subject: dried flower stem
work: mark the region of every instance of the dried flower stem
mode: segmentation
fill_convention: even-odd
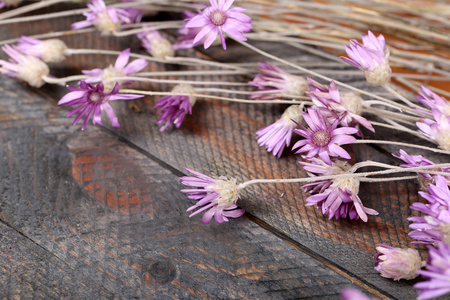
[[[245,87],[251,86],[246,83],[236,82],[213,81],[203,81],[181,80],[175,80],[161,79],[147,78],[127,76],[125,77],[114,77],[109,80],[112,81],[123,81],[127,80],[143,82],[161,83],[176,84],[202,85],[233,86],[247,86]]]
[[[450,154],[450,151],[433,148],[414,144],[399,142],[392,141],[378,140],[358,140],[352,143],[355,144],[384,144],[393,145],[404,146],[408,147],[421,149],[438,153],[449,154]]]

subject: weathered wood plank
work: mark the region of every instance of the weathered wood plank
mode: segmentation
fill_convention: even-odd
[[[338,274],[245,218],[227,224],[204,226],[197,218],[189,220],[184,213],[189,202],[179,191],[181,185],[175,175],[108,133],[92,127],[83,132],[69,125],[70,120],[63,117],[66,110],[34,94],[13,80],[2,77],[0,139],[0,220],[0,277],[4,285],[0,292],[0,297],[12,298],[17,295],[23,298],[86,298],[210,299],[233,299],[252,298],[267,299],[338,298],[339,290],[352,284],[349,279]]]

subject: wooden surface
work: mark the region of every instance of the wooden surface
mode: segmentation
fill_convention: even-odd
[[[373,297],[411,299],[417,294],[412,285],[418,280],[394,282],[383,278],[373,270],[375,247],[379,242],[397,247],[409,247],[408,228],[411,204],[419,200],[415,181],[362,184],[360,194],[365,206],[376,209],[380,214],[367,221],[329,220],[313,207],[304,207],[306,196],[296,184],[253,186],[245,191],[239,205],[247,210],[246,216],[223,224],[201,224],[199,216],[189,219],[186,209],[194,203],[179,191],[182,187],[177,177],[182,176],[186,167],[208,174],[234,176],[240,181],[258,178],[289,178],[306,176],[297,162],[299,157],[289,152],[278,160],[256,144],[255,131],[277,119],[285,107],[281,105],[251,105],[199,100],[192,115],[186,118],[181,128],[159,132],[157,112],[152,108],[157,98],[148,97],[131,102],[117,101],[114,107],[122,129],[89,125],[84,132],[80,126],[72,126],[72,119],[65,118],[69,108],[56,106],[57,101],[68,91],[64,87],[47,85],[40,89],[32,89],[12,79],[0,76],[0,249],[0,298],[11,299],[52,298],[113,299],[282,299],[337,298],[343,287],[357,287]],[[130,47],[133,52],[143,53],[136,37],[114,38],[91,34],[63,36],[64,41],[72,48],[104,48],[120,50]],[[80,70],[106,66],[114,62],[115,56],[80,55],[71,57],[52,68],[52,75],[59,76],[78,74]],[[20,25],[0,25],[1,40],[45,31],[68,29],[76,17]],[[202,52],[195,50],[180,51],[179,54],[225,61],[259,61],[264,59],[231,42],[226,53],[218,46]],[[389,153],[392,149],[358,145],[348,148],[357,161],[368,159],[399,164]],[[289,60],[321,60],[309,54],[271,44],[257,44]],[[174,65],[150,64],[146,70],[183,70],[188,68]],[[337,78],[354,85],[370,89],[360,77]],[[171,86],[161,84],[142,87],[157,91],[167,91]],[[207,76],[208,80],[222,80],[222,76]],[[381,131],[375,138],[391,133]],[[190,77],[201,81],[206,77]]]

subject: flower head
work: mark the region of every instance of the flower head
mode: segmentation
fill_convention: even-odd
[[[382,277],[389,278],[396,280],[404,279],[409,280],[416,278],[419,274],[417,272],[423,265],[419,254],[417,250],[411,248],[405,249],[391,247],[386,245],[381,244],[376,248],[379,253],[375,255],[376,260],[375,267],[375,271],[379,272]]]
[[[208,224],[214,215],[216,223],[228,222],[228,217],[236,218],[242,216],[246,210],[242,209],[238,209],[236,203],[239,197],[239,189],[235,179],[228,179],[224,177],[213,178],[192,170],[184,168],[189,172],[196,176],[186,176],[180,178],[182,184],[196,188],[194,189],[184,189],[180,191],[189,195],[188,198],[199,201],[193,206],[189,207],[187,211],[197,210],[188,217],[191,217],[203,211],[208,210],[203,216],[201,220],[203,224]]]
[[[166,38],[162,37],[158,31],[154,30],[150,30],[137,34],[137,37],[142,41],[142,45],[148,53],[157,58],[173,57],[174,55],[174,49],[172,45]]]
[[[129,24],[140,19],[136,17],[135,12],[125,8],[115,8],[106,6],[103,0],[92,0],[92,2],[87,5],[91,12],[87,12],[82,14],[86,17],[86,20],[78,22],[72,24],[72,29],[75,30],[91,26],[95,26],[103,34],[108,34],[113,33],[119,31],[122,24]]]
[[[348,127],[336,128],[340,120],[335,120],[332,124],[328,123],[317,108],[309,108],[307,113],[303,113],[303,118],[309,126],[309,129],[299,124],[300,129],[293,129],[294,132],[304,137],[305,139],[298,141],[293,147],[293,149],[300,148],[296,153],[308,152],[305,158],[309,159],[317,155],[327,164],[331,165],[330,156],[339,157],[350,159],[350,154],[341,147],[339,145],[352,143],[357,139],[349,134],[355,134],[359,129]]]
[[[67,106],[78,105],[67,114],[67,118],[78,113],[78,115],[75,119],[73,125],[77,124],[84,115],[86,117],[83,123],[82,130],[85,129],[88,121],[93,115],[93,124],[103,125],[101,121],[101,111],[104,110],[109,118],[112,126],[116,128],[120,128],[118,120],[109,102],[110,101],[121,100],[129,100],[142,97],[142,95],[126,94],[118,94],[119,90],[118,82],[110,93],[105,93],[102,81],[95,86],[84,81],[80,81],[80,88],[67,86],[67,87],[71,92],[65,95],[58,103],[58,105],[64,104]]]
[[[174,87],[172,91],[175,95],[171,95],[165,96],[157,100],[157,105],[154,106],[154,108],[160,108],[159,112],[161,115],[157,123],[159,125],[165,123],[160,130],[161,132],[165,130],[172,123],[178,128],[180,127],[185,117],[186,113],[192,114],[192,108],[196,101],[196,99],[194,96],[182,95],[176,95],[176,93],[185,94],[196,94],[192,86],[185,84],[181,84]]]
[[[0,9],[4,7],[16,7],[24,0],[4,0],[0,1]]]
[[[130,49],[128,48],[120,53],[120,54],[117,58],[114,66],[110,65],[108,68],[102,69],[83,70],[82,73],[91,76],[85,80],[88,83],[94,83],[102,81],[104,85],[106,91],[111,91],[114,87],[116,82],[120,84],[129,84],[134,81],[115,80],[112,78],[117,77],[125,77],[138,72],[145,68],[147,65],[147,61],[143,58],[134,60],[134,61],[127,65],[130,55]]]
[[[355,40],[350,40],[350,45],[345,47],[347,54],[350,58],[344,57],[340,57],[346,62],[353,66],[362,70],[365,72],[365,76],[368,82],[373,85],[382,85],[390,80],[391,70],[389,63],[389,51],[385,46],[385,40],[383,35],[380,34],[377,38],[370,30],[367,35],[362,36],[363,45],[361,45]]]
[[[16,40],[20,43],[15,47],[23,53],[29,55],[36,57],[47,63],[55,63],[60,62],[64,60],[66,56],[65,52],[67,48],[66,44],[62,41],[58,39],[50,39],[42,41],[40,40],[24,36]]]
[[[433,110],[433,109],[437,110],[445,116],[450,116],[450,102],[436,94],[426,87],[425,86],[421,86],[419,94],[417,96],[417,100],[423,104],[425,106]]]
[[[367,214],[372,215],[378,215],[378,212],[372,209],[364,207],[361,200],[358,195],[360,182],[357,176],[345,176],[327,180],[320,180],[304,185],[302,188],[312,193],[320,192],[308,197],[305,201],[307,202],[306,206],[316,205],[321,210],[323,214],[328,214],[329,219],[335,218],[336,219],[349,217],[351,220],[360,218],[366,223],[368,219]],[[324,176],[333,175],[344,175],[354,173],[351,169],[351,165],[344,161],[337,161],[329,165],[318,159],[313,159],[311,163],[299,162],[304,165],[304,169],[308,171],[310,176],[315,177],[317,173]]]
[[[421,300],[429,299],[450,293],[450,245],[443,242],[439,242],[436,248],[428,245],[429,253],[429,258],[426,266],[426,270],[422,270],[418,271],[419,274],[428,279],[428,281],[420,282],[414,285],[415,288],[420,290],[418,299]]]
[[[327,87],[310,78],[308,78],[310,90],[307,93],[311,98],[316,106],[320,107],[322,114],[326,116],[332,123],[335,119],[339,119],[341,124],[344,126],[357,128],[358,124],[360,124],[373,132],[375,132],[374,128],[368,120],[361,116],[362,112],[362,98],[352,92],[340,93],[335,82],[331,81],[329,87]],[[362,135],[359,130],[357,134]]]
[[[178,30],[179,36],[173,46],[174,50],[183,49],[188,49],[197,46],[205,42],[205,37],[199,40],[194,43],[195,38],[202,29],[201,27],[189,28],[183,27]],[[184,22],[186,23],[196,15],[195,13],[188,11],[184,11],[184,18],[185,16]],[[217,41],[220,43],[220,38],[218,39],[216,38],[211,45],[215,45]]]
[[[48,66],[44,62],[37,58],[33,56],[28,55],[21,53],[18,49],[8,45],[2,46],[2,49],[5,53],[9,55],[11,61],[0,60],[0,66],[3,68],[1,72],[8,76],[17,78],[22,80],[26,82],[31,86],[39,88],[45,83],[42,77],[49,75],[49,70]]]
[[[303,77],[292,75],[284,71],[280,68],[271,63],[266,63],[260,62],[258,70],[262,73],[257,74],[253,80],[249,84],[258,88],[258,91],[252,91],[249,98],[262,100],[269,99],[275,99],[281,96],[299,96],[303,95],[307,89],[307,82]]]
[[[221,40],[223,49],[226,49],[226,46],[224,33],[236,39],[244,41],[246,40],[245,36],[241,33],[249,32],[252,27],[251,23],[252,21],[250,17],[242,13],[245,9],[238,7],[230,8],[234,1],[235,0],[210,0],[210,5],[189,20],[184,26],[186,28],[202,28],[195,37],[192,44],[195,44],[204,39],[204,45],[205,49],[209,48],[219,34]]]
[[[435,179],[436,185],[430,184],[428,186],[428,193],[424,192],[419,192],[420,195],[428,201],[428,204],[417,202],[412,204],[411,209],[424,213],[425,216],[407,218],[408,220],[413,222],[409,227],[414,230],[408,234],[413,238],[419,241],[414,243],[436,243],[442,241],[450,244],[450,190],[444,177],[436,174]]]
[[[450,116],[443,114],[440,110],[436,109],[432,109],[431,112],[434,119],[425,118],[419,122],[415,122],[420,131],[426,136],[432,140],[436,142],[439,147],[444,150],[450,150]]]
[[[406,163],[399,166],[403,167],[408,168],[424,166],[431,166],[435,163],[431,161],[420,155],[411,155],[407,154],[404,150],[400,149],[398,155],[393,154],[393,156],[402,160]],[[430,175],[430,174],[422,171],[417,174],[421,177],[418,178],[421,189],[426,191],[429,183],[435,183],[434,179],[434,175]],[[449,176],[446,176],[446,180],[450,185],[450,167],[446,167],[444,168],[440,168],[438,169],[434,168],[434,170],[439,170],[443,172],[449,172]]]
[[[280,119],[274,123],[261,129],[256,132],[259,146],[265,146],[267,151],[280,158],[283,152],[284,148],[290,145],[292,136],[293,129],[298,127],[297,123],[298,124],[302,123],[303,119],[302,112],[304,106],[298,105],[293,105],[288,107],[282,115]]]

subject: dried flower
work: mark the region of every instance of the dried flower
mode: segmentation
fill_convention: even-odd
[[[58,103],[58,105],[64,104],[67,106],[78,105],[67,114],[67,118],[75,114],[79,113],[75,119],[73,125],[77,124],[82,117],[86,116],[81,130],[85,129],[88,121],[93,115],[93,124],[103,125],[101,121],[101,111],[104,110],[109,118],[112,126],[116,128],[120,128],[118,120],[109,102],[109,101],[122,100],[129,100],[143,97],[142,95],[126,94],[118,94],[119,90],[119,86],[118,82],[110,93],[105,93],[102,81],[95,86],[84,81],[80,81],[80,88],[67,86],[67,87],[71,92],[65,95]]]
[[[420,289],[418,299],[421,300],[429,299],[441,296],[450,293],[450,245],[443,242],[439,242],[436,248],[428,245],[429,254],[429,258],[426,266],[426,270],[422,270],[418,271],[419,274],[428,279],[428,281],[420,282],[414,285],[414,288]]]
[[[251,92],[250,98],[262,100],[269,99],[275,99],[281,96],[299,96],[303,95],[307,89],[307,82],[303,77],[292,75],[284,71],[280,68],[271,63],[266,63],[260,62],[258,70],[262,73],[257,74],[253,80],[249,84],[258,88],[260,90]]]
[[[5,53],[9,55],[11,61],[0,60],[0,65],[3,69],[0,71],[4,74],[8,76],[17,78],[26,82],[31,86],[39,88],[45,83],[42,77],[49,75],[49,70],[48,66],[44,62],[37,58],[33,56],[23,54],[15,48],[6,44],[2,49]]]
[[[339,119],[342,125],[348,127],[353,127],[357,128],[358,124],[360,124],[371,131],[375,132],[374,128],[368,120],[361,116],[363,106],[361,97],[352,92],[340,93],[337,86],[334,81],[331,81],[329,87],[327,87],[310,78],[308,78],[310,90],[307,93],[311,98],[316,106],[321,108],[322,115],[326,116],[332,123],[335,119]],[[358,135],[362,136],[359,130]]]
[[[160,33],[155,30],[150,30],[137,34],[137,37],[142,41],[142,45],[148,53],[154,57],[163,59],[166,57],[174,57],[174,49],[171,43],[166,38],[162,37]]]
[[[393,154],[393,156],[402,160],[407,163],[399,166],[403,167],[408,168],[423,166],[431,166],[435,164],[435,163],[431,161],[420,155],[412,155],[407,154],[404,150],[400,149],[398,155]],[[431,175],[422,171],[417,173],[420,177],[418,179],[420,186],[422,190],[426,191],[429,183],[435,183],[434,179],[434,175]],[[432,170],[438,170],[444,172],[449,172],[449,176],[445,177],[448,183],[450,184],[450,167],[444,167],[446,168],[441,168],[437,169],[435,168]]]
[[[0,1],[0,9],[4,7],[16,7],[24,0],[4,0]]]
[[[16,47],[16,49],[20,50],[22,53],[36,57],[47,63],[55,63],[60,62],[64,60],[66,56],[65,52],[67,48],[66,44],[62,41],[58,39],[50,39],[42,41],[40,40],[24,36],[16,40],[20,43]]]
[[[432,110],[437,110],[445,116],[450,116],[450,102],[436,94],[426,87],[425,86],[421,86],[419,94],[417,96],[417,100],[423,104],[425,106],[431,109]],[[432,115],[431,113],[428,114]]]
[[[127,65],[130,55],[130,49],[128,48],[120,53],[120,54],[117,58],[114,66],[110,65],[108,68],[102,69],[82,70],[82,73],[91,76],[85,80],[88,83],[94,83],[102,81],[104,83],[105,91],[110,91],[114,88],[116,81],[120,85],[125,84],[129,84],[134,81],[115,80],[112,78],[119,77],[125,77],[131,75],[140,71],[144,69],[148,64],[146,60],[142,58],[134,60],[134,61]]]
[[[425,118],[420,122],[416,122],[417,126],[423,134],[431,139],[436,142],[441,149],[450,151],[450,117],[443,114],[440,110],[436,109],[432,109],[431,112],[435,120]]]
[[[198,210],[191,214],[189,218],[203,211],[208,210],[203,216],[201,220],[203,224],[208,224],[214,215],[216,223],[228,222],[228,217],[236,218],[242,216],[246,210],[242,209],[238,209],[236,203],[239,197],[239,191],[240,191],[235,179],[228,179],[225,177],[213,178],[192,170],[184,168],[189,172],[196,176],[190,176],[180,177],[182,184],[193,187],[197,189],[184,189],[180,191],[187,194],[189,199],[198,200],[198,202],[193,206],[189,207],[187,211],[190,211],[198,208]]]
[[[355,40],[350,40],[350,46],[345,45],[345,49],[349,58],[345,57],[341,57],[345,62],[364,71],[366,79],[369,83],[376,86],[384,84],[390,80],[391,70],[389,63],[389,50],[385,46],[385,40],[383,35],[380,34],[377,38],[370,30],[367,35],[362,36],[363,45],[361,45]]]
[[[307,191],[314,193],[319,191],[319,193],[308,197],[305,201],[307,202],[306,206],[316,205],[321,210],[323,214],[328,214],[329,219],[335,218],[336,219],[349,217],[351,220],[360,218],[366,223],[368,219],[367,214],[372,215],[378,215],[378,212],[372,209],[364,207],[358,195],[360,182],[357,176],[346,176],[328,180],[321,180],[306,184],[302,187]],[[332,175],[352,174],[351,166],[347,162],[338,160],[329,165],[316,158],[310,161],[312,163],[300,162],[307,171],[315,174],[309,174],[312,178],[318,174],[325,176]]]
[[[428,193],[424,192],[419,192],[420,195],[428,201],[428,204],[417,202],[412,204],[411,209],[424,213],[426,216],[408,218],[408,220],[413,222],[409,227],[414,230],[408,234],[413,238],[419,241],[413,243],[436,243],[442,241],[450,244],[450,190],[444,177],[436,174],[435,179],[436,185],[430,184],[428,186]]]
[[[75,30],[91,26],[95,26],[103,34],[110,34],[119,31],[121,24],[129,24],[140,19],[136,17],[136,13],[125,8],[115,8],[106,6],[103,0],[92,0],[92,2],[87,5],[91,12],[87,12],[82,14],[86,17],[86,20],[78,22],[72,24],[72,29]]]
[[[244,41],[246,40],[245,36],[242,33],[248,32],[252,29],[251,18],[242,13],[245,9],[238,7],[230,8],[234,1],[235,0],[220,0],[217,4],[217,0],[209,0],[211,6],[206,8],[190,19],[184,26],[186,28],[202,28],[195,37],[193,43],[194,44],[204,39],[204,47],[205,49],[209,48],[219,34],[221,40],[223,49],[226,49],[226,46],[224,34],[225,33],[236,39]]]
[[[298,124],[302,123],[303,119],[302,113],[303,107],[302,105],[293,105],[288,107],[282,115],[280,119],[274,123],[261,129],[256,132],[259,146],[265,146],[267,151],[280,158],[285,148],[289,146],[291,142],[292,133],[294,128],[298,128]]]
[[[356,289],[352,288],[346,288],[341,291],[340,296],[342,300],[370,300],[370,298],[360,291]]]
[[[317,108],[309,108],[307,113],[303,113],[303,118],[309,126],[308,130],[304,126],[299,125],[300,129],[293,129],[294,132],[304,137],[305,139],[298,141],[293,147],[293,149],[300,148],[296,153],[308,152],[305,158],[309,159],[317,155],[327,164],[331,165],[330,156],[339,157],[350,159],[350,154],[341,147],[339,145],[352,143],[357,139],[349,134],[355,134],[359,129],[348,127],[336,128],[340,120],[335,120],[332,124],[328,123]]]
[[[182,95],[176,95],[177,93],[184,94],[196,94],[192,86],[185,84],[181,84],[174,87],[172,91],[173,95],[164,96],[157,101],[157,105],[154,106],[154,108],[160,108],[159,112],[161,115],[157,123],[159,125],[165,123],[160,130],[161,132],[165,130],[172,123],[178,128],[180,127],[185,117],[186,113],[192,114],[192,108],[197,100],[194,96]]]
[[[416,278],[419,274],[416,272],[421,269],[423,265],[418,251],[412,248],[402,249],[381,244],[376,248],[378,252],[375,256],[376,260],[375,267],[375,271],[379,272],[382,277],[389,278],[397,281],[401,279],[410,280]]]
[[[183,27],[178,30],[179,36],[173,46],[174,50],[183,49],[188,49],[197,46],[205,42],[205,37],[199,40],[194,43],[195,38],[202,29],[201,27],[193,28],[187,28]],[[189,11],[185,11],[184,14],[185,19],[184,20],[185,24],[197,14]],[[215,45],[216,43],[220,44],[220,38],[216,38],[211,45]]]

